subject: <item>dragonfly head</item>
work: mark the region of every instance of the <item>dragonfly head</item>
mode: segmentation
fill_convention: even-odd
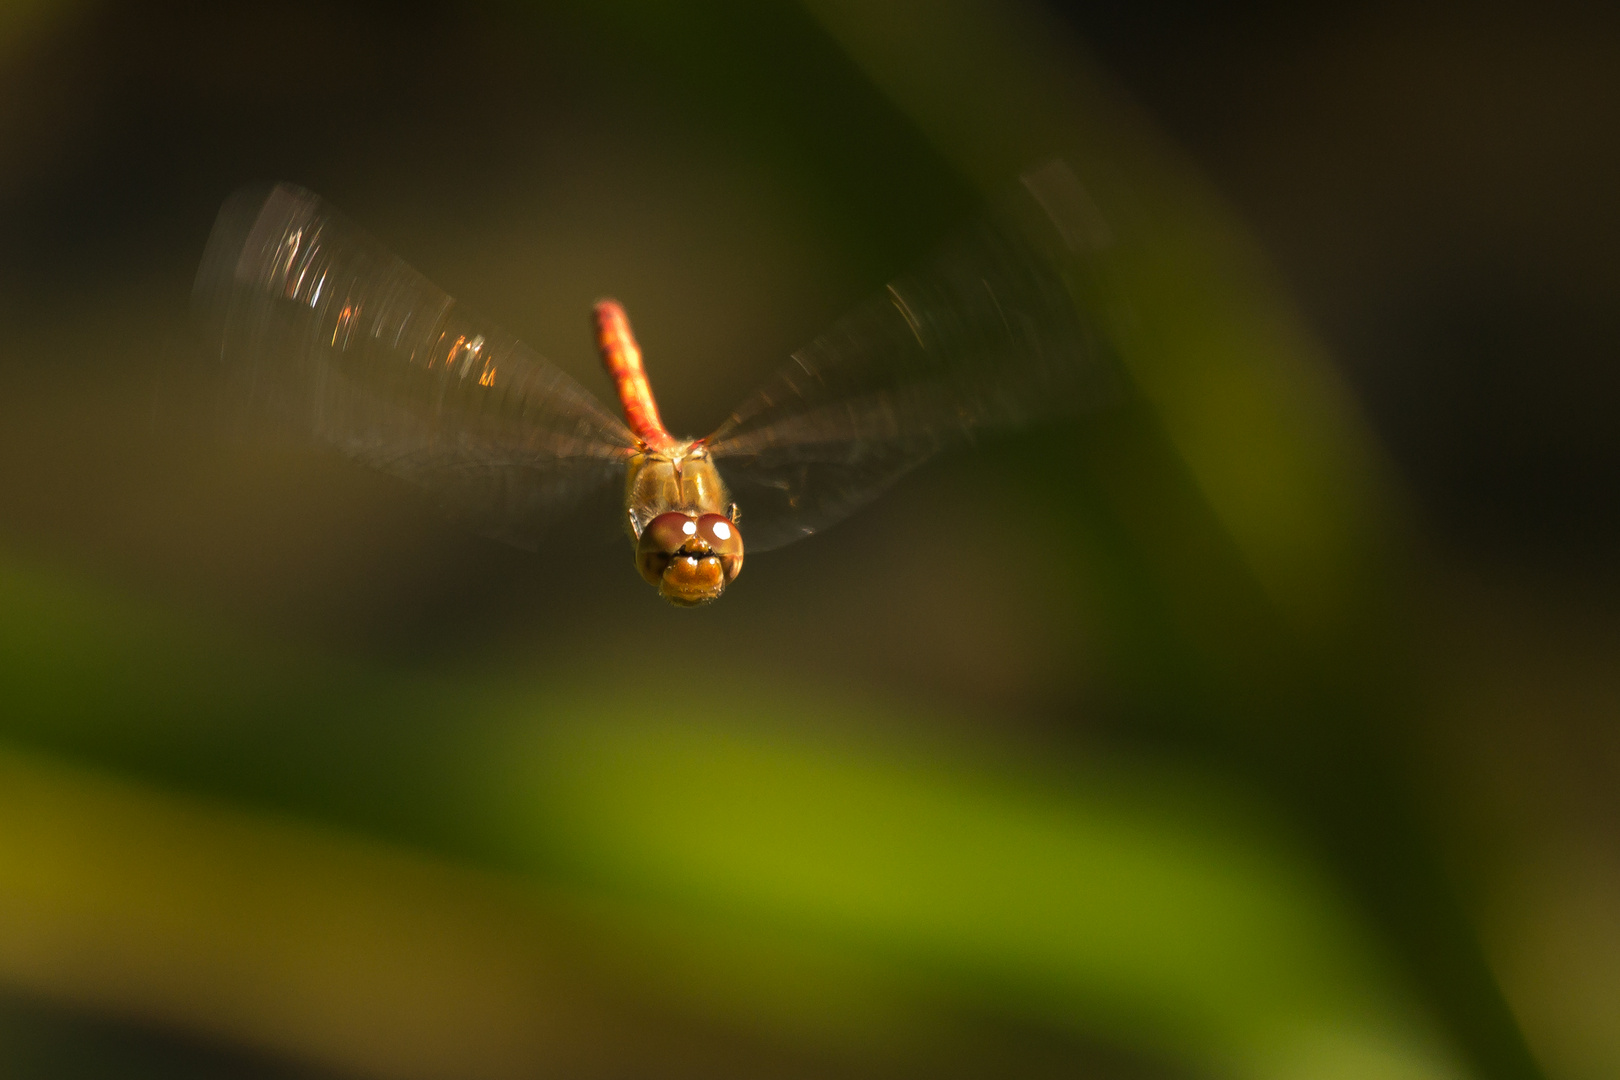
[[[643,529],[637,544],[636,558],[638,570],[669,601],[679,606],[695,606],[716,600],[740,572],[744,555],[742,539],[735,523],[723,515],[714,513],[696,514],[669,511],[656,517]]]

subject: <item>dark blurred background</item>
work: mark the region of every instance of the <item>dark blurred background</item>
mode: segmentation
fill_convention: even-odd
[[[1620,205],[1620,19],[1604,4],[643,4],[105,3],[35,0],[0,8],[0,898],[0,1073],[19,1076],[945,1075],[1596,1078],[1620,1073],[1620,428]],[[1120,240],[1103,258],[1108,327],[1135,391],[1080,428],[1034,432],[929,466],[837,531],[756,559],[721,605],[691,613],[662,606],[593,524],[528,554],[463,534],[400,485],[314,453],[219,437],[185,320],[191,279],[219,202],[243,182],[287,178],[319,192],[450,292],[502,322],[606,399],[585,317],[599,295],[626,302],[672,429],[704,432],[794,349],[919,256],[1021,168],[1058,153],[1073,161]]]

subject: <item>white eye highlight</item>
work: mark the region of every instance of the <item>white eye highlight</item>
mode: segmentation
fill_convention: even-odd
[[[715,522],[712,526],[712,530],[715,536],[721,540],[728,540],[731,536],[731,527],[724,522]]]
[[[697,531],[697,525],[695,521],[688,520],[683,523],[682,528],[683,533],[689,536],[694,535]]]

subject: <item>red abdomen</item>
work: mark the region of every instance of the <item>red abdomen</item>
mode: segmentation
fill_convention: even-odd
[[[675,445],[676,441],[663,426],[643,365],[640,351],[621,305],[614,300],[604,299],[596,303],[594,310],[597,343],[604,365],[614,382],[627,423],[634,435],[650,450],[661,452]]]

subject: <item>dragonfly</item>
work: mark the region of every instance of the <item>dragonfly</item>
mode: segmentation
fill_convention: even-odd
[[[1081,413],[1112,396],[1115,379],[1085,297],[1096,251],[1108,242],[1106,224],[1068,165],[1055,161],[1031,171],[956,235],[805,346],[705,437],[677,437],[665,429],[629,319],[619,302],[602,299],[592,311],[597,348],[619,398],[622,421],[578,382],[499,326],[455,300],[316,195],[289,183],[242,189],[220,210],[196,278],[193,301],[228,419],[265,422],[408,482],[428,494],[444,512],[489,536],[530,548],[593,493],[620,484],[623,521],[640,575],[675,606],[714,602],[739,577],[746,550],[759,554],[820,532],[866,505],[923,462],[988,433]]]

